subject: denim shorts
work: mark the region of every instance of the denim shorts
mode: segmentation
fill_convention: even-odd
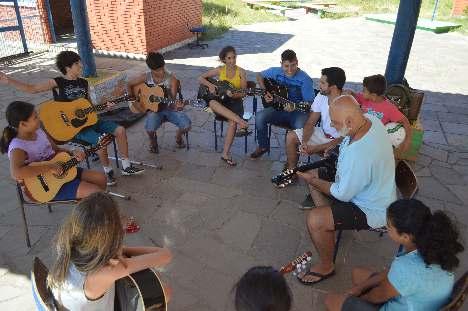
[[[97,145],[99,138],[102,134],[113,134],[119,125],[117,123],[110,121],[104,121],[98,120],[98,122],[94,125],[86,128],[76,135],[75,138],[76,139],[84,141],[92,145]]]
[[[175,125],[180,129],[188,129],[191,125],[191,121],[188,117],[184,112],[169,110],[164,110],[156,113],[154,112],[148,112],[145,122],[145,129],[148,131],[155,131],[161,126],[163,122],[169,122]]]
[[[77,198],[77,192],[79,185],[81,181],[81,177],[83,170],[82,168],[78,167],[77,170],[77,176],[71,181],[66,183],[61,187],[59,191],[53,199],[53,201],[73,200]]]

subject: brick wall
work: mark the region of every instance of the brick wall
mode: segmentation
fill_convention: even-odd
[[[201,25],[202,5],[201,0],[128,0],[124,1],[112,0],[87,0],[87,8],[91,35],[94,48],[100,50],[142,54],[161,49],[192,37],[186,25]]]
[[[464,10],[468,7],[468,0],[453,0],[453,4],[452,15],[455,16],[463,15]]]

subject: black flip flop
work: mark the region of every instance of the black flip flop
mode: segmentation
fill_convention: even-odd
[[[311,271],[309,271],[301,277],[297,276],[298,280],[303,284],[308,286],[316,284],[321,282],[331,277],[335,274],[335,270],[333,270],[333,271],[325,275],[323,274]],[[303,278],[309,276],[313,276],[321,278],[319,280],[313,281],[307,282],[309,281],[304,281]]]
[[[229,159],[222,157],[221,156],[221,160],[222,160],[227,164],[230,166],[232,166],[232,167],[237,165],[237,163],[232,160],[234,159],[230,158],[227,158]]]

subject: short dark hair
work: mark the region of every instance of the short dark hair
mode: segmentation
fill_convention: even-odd
[[[297,58],[296,54],[293,50],[289,49],[288,49],[284,51],[283,52],[281,55],[281,61],[293,61],[297,60]]]
[[[260,311],[264,310],[275,311],[289,311],[292,304],[292,295],[290,290],[283,275],[279,272],[270,266],[257,266],[248,270],[234,287],[235,291],[235,307],[237,311]]]
[[[146,63],[149,68],[153,70],[156,70],[160,68],[165,66],[165,62],[164,58],[162,54],[158,52],[149,52],[146,58]]]
[[[335,86],[340,90],[342,90],[344,85],[346,81],[346,76],[344,70],[338,67],[330,67],[322,69],[321,73],[322,75],[327,77],[327,83],[331,86]]]
[[[228,53],[231,52],[235,54],[236,54],[236,51],[234,47],[232,46],[224,46],[219,53],[219,57],[220,61],[224,63],[224,61]]]
[[[56,57],[56,65],[60,72],[65,75],[67,72],[66,68],[68,67],[69,68],[73,66],[73,65],[81,60],[80,56],[75,52],[71,51],[61,51]]]
[[[369,92],[377,95],[380,96],[384,95],[386,88],[387,84],[386,80],[384,76],[380,74],[369,76],[363,79],[363,85]]]

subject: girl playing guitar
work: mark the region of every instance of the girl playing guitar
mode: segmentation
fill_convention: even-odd
[[[209,106],[216,114],[228,119],[229,127],[227,131],[221,159],[230,166],[238,165],[230,155],[230,149],[233,142],[238,124],[243,129],[248,129],[248,123],[242,117],[244,113],[243,100],[244,94],[240,93],[232,94],[229,90],[226,97],[222,100],[216,95],[216,86],[208,81],[207,78],[219,76],[219,80],[228,81],[237,89],[247,89],[246,73],[244,69],[236,65],[237,54],[233,46],[226,46],[219,52],[219,59],[224,65],[208,71],[200,76],[198,80],[203,85],[207,86],[211,94],[206,100]]]
[[[80,202],[61,228],[56,238],[57,258],[48,277],[48,285],[52,290],[54,297],[59,304],[70,310],[92,310],[113,311],[116,292],[115,282],[135,272],[151,267],[163,267],[171,261],[172,255],[168,249],[156,247],[127,247],[123,245],[124,232],[122,228],[121,218],[116,204],[109,195],[102,193],[95,193]],[[168,297],[168,291],[165,287],[166,301]]]

